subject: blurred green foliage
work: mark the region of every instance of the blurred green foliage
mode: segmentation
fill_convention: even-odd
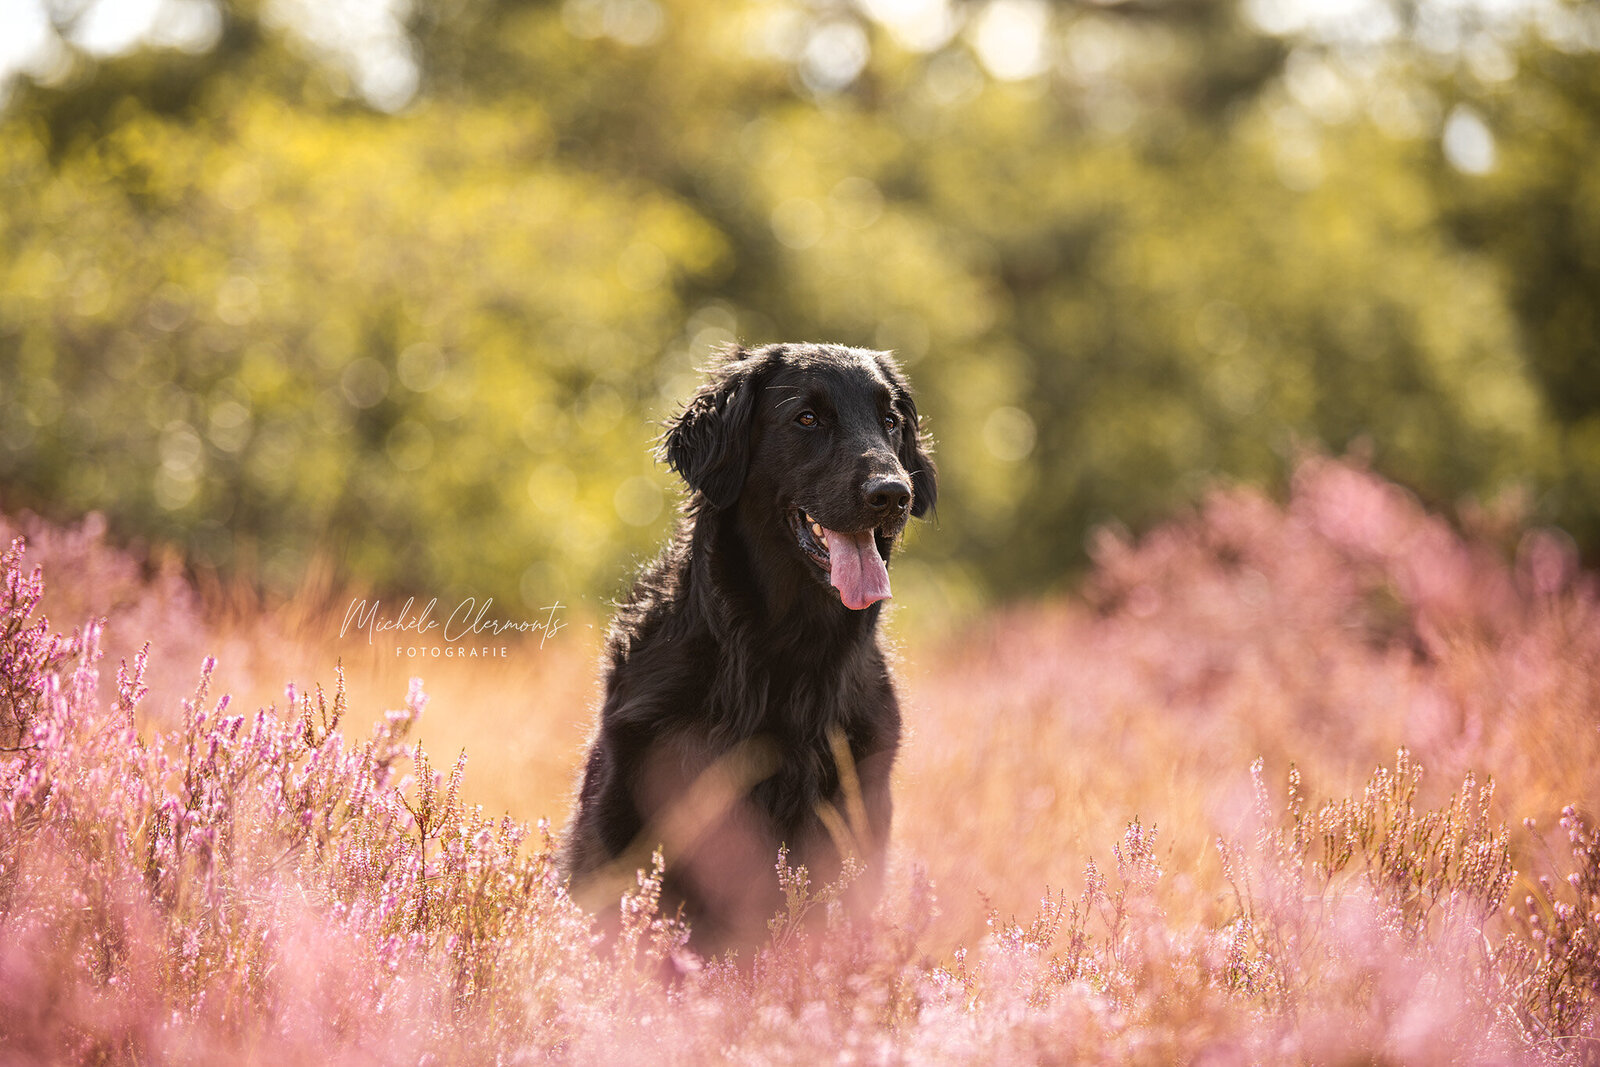
[[[966,31],[915,49],[857,8],[764,0],[568,0],[563,4],[470,0],[417,6],[405,29],[418,87],[408,99],[363,99],[349,57],[319,46],[268,5],[229,0],[206,48],[143,48],[101,59],[70,51],[48,76],[16,80],[0,122],[0,481],[4,502],[63,514],[103,508],[124,533],[180,542],[197,562],[292,587],[312,552],[330,552],[347,574],[385,588],[487,595],[530,606],[615,594],[670,522],[678,491],[648,448],[717,343],[818,338],[897,349],[917,384],[944,478],[937,536],[917,536],[914,556],[966,588],[1005,595],[1040,589],[1070,574],[1095,523],[1147,524],[1218,475],[1271,482],[1297,447],[1370,448],[1376,467],[1438,501],[1526,489],[1538,518],[1566,524],[1592,554],[1600,545],[1600,35],[1589,9],[1557,4],[1545,22],[1484,26],[1458,4],[1446,45],[1428,5],[1399,8],[1400,31],[1377,43],[1267,28],[1231,0],[1105,4],[963,3],[949,10]],[[1018,70],[981,32],[997,11],[1044,30],[1034,69]]]

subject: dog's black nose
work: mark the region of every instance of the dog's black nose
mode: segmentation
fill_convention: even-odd
[[[911,498],[911,488],[906,482],[897,477],[889,476],[879,476],[868,479],[864,487],[865,500],[870,508],[879,513],[894,513],[904,511],[909,505]]]

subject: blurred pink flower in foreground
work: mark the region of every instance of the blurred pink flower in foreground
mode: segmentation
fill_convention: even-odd
[[[602,924],[576,906],[557,877],[549,831],[491,817],[462,801],[466,753],[441,772],[409,736],[427,703],[420,683],[362,739],[345,737],[345,685],[289,687],[281,704],[246,711],[211,693],[216,661],[206,658],[191,696],[154,709],[149,676],[169,626],[189,643],[204,625],[162,576],[155,594],[133,583],[111,626],[144,625],[107,675],[98,621],[61,636],[37,615],[43,584],[16,541],[0,561],[0,1053],[4,1062],[435,1061],[918,1063],[1592,1062],[1600,1043],[1600,843],[1588,812],[1568,806],[1548,837],[1520,817],[1558,810],[1555,792],[1595,796],[1600,663],[1595,586],[1560,533],[1528,531],[1502,548],[1464,534],[1356,464],[1314,458],[1298,468],[1286,507],[1243,489],[1213,494],[1199,511],[1134,541],[1103,534],[1083,605],[1057,603],[998,615],[921,690],[911,772],[941,782],[905,805],[902,835],[936,854],[903,855],[876,915],[861,921],[835,906],[840,893],[775,857],[789,899],[766,947],[741,959],[694,960],[679,922],[657,912],[661,857]],[[1219,827],[1209,860],[1168,851],[1168,834],[1126,812],[1107,867],[1071,858],[1074,890],[1038,888],[1031,917],[1001,915],[959,945],[940,940],[938,895],[917,860],[954,870],[1000,844],[1018,870],[1060,861],[1050,829],[1082,818],[1083,796],[1155,789],[1148,766],[1175,751],[1216,780],[1192,802]],[[1384,763],[1348,795],[1314,803],[1295,764],[1333,770]],[[113,558],[94,528],[61,536],[79,559]],[[139,614],[144,595],[166,598],[182,610]]]

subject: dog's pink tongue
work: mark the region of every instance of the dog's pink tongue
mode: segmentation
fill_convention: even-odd
[[[840,533],[824,528],[824,536],[830,557],[830,582],[839,592],[845,606],[854,610],[861,610],[880,600],[888,599],[891,595],[886,565],[879,553],[871,530],[854,533]]]

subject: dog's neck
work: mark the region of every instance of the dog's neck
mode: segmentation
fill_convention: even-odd
[[[760,543],[732,512],[705,512],[692,528],[682,595],[705,600],[690,616],[703,620],[717,649],[713,676],[706,679],[711,732],[725,744],[760,735],[784,737],[810,748],[825,745],[831,730],[850,726],[836,717],[847,704],[835,698],[840,691],[864,687],[883,672],[875,637],[879,605],[852,612],[803,568],[803,561],[772,552],[773,546]],[[774,559],[774,566],[763,569],[757,561]]]
[[[788,529],[754,524],[734,509],[704,513],[694,529],[690,558],[692,590],[698,595],[710,595],[713,588],[731,592],[707,614],[728,624],[723,640],[741,640],[761,647],[760,661],[792,664],[795,669],[813,674],[834,664],[842,667],[856,649],[873,644],[881,604],[857,611],[844,607],[833,589],[819,582],[793,547]]]

